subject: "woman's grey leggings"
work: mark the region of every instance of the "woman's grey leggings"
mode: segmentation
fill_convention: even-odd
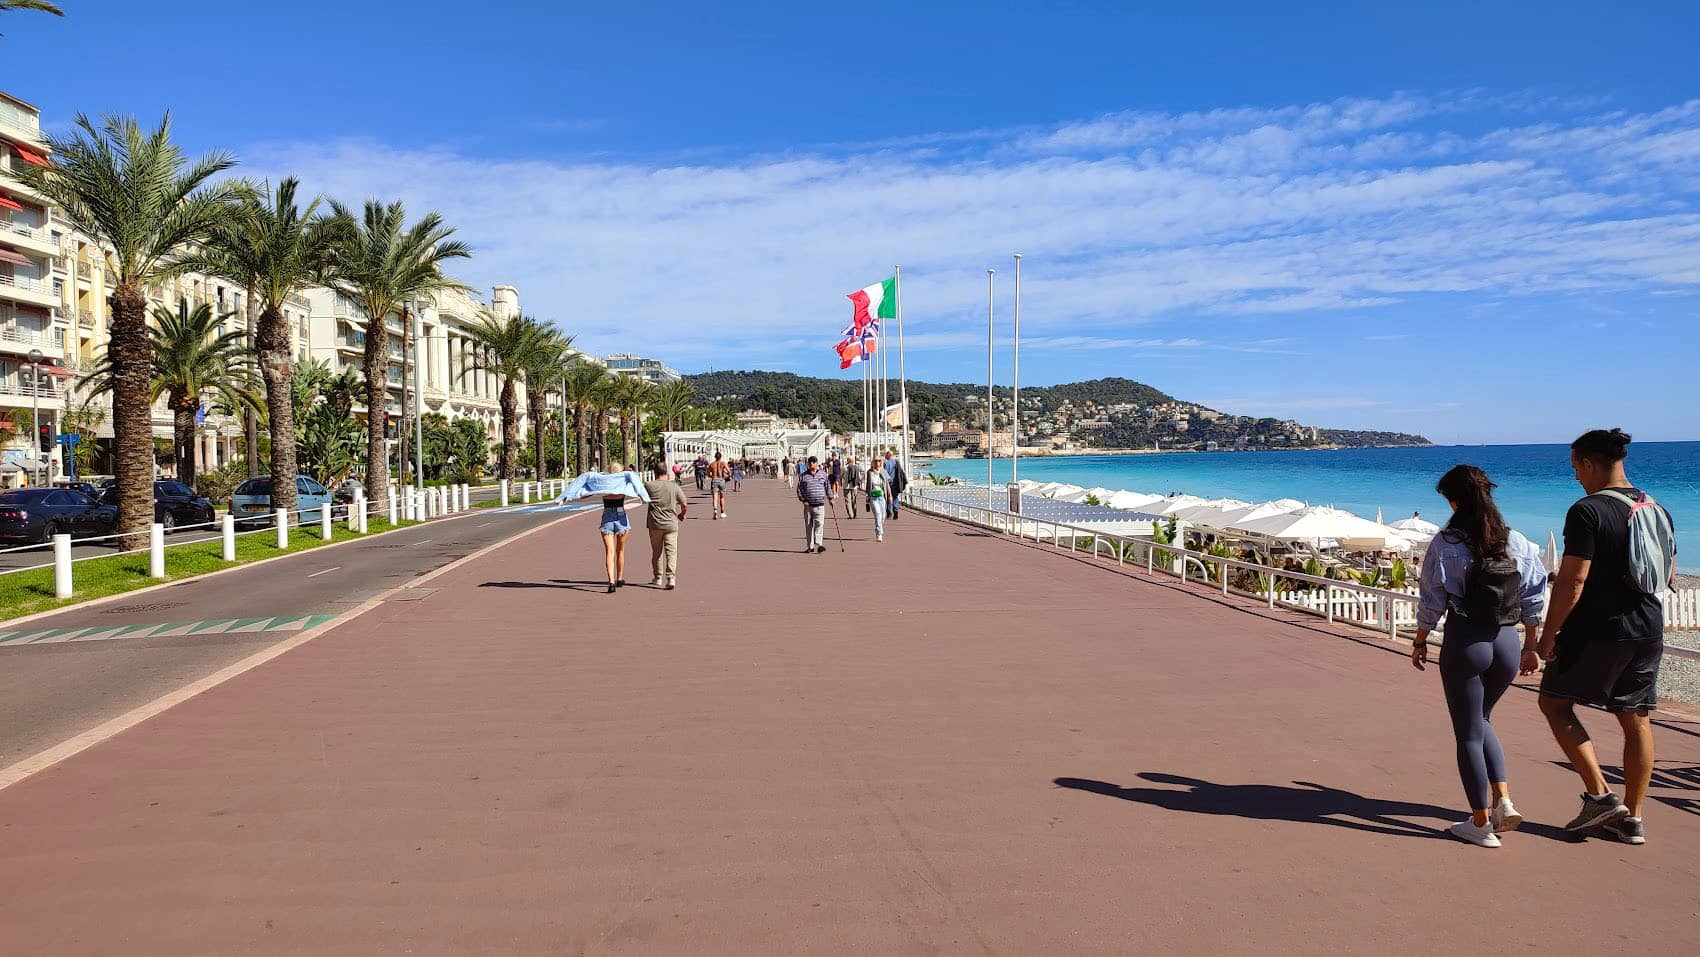
[[[1439,669],[1456,740],[1460,776],[1472,809],[1492,808],[1490,783],[1507,781],[1503,751],[1489,720],[1492,710],[1517,674],[1521,646],[1515,626],[1483,628],[1472,624],[1460,615],[1448,614],[1446,636],[1439,655]]]

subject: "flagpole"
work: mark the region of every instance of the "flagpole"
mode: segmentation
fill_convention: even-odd
[[[1012,463],[1011,484],[1018,482],[1019,438],[1019,337],[1020,278],[1021,254],[1014,255],[1014,359],[1012,441]]]
[[[996,502],[994,492],[993,463],[995,456],[995,446],[993,440],[993,388],[994,378],[993,355],[995,269],[987,268],[988,280],[988,395],[986,433],[986,454],[988,465],[988,509],[995,509]]]
[[[900,460],[906,476],[910,470],[910,411],[907,403],[903,316],[901,306],[901,266],[897,264],[894,268],[894,310],[899,332],[900,396],[900,403],[902,411],[902,448]]]
[[[888,406],[888,385],[886,353],[886,329],[882,321],[877,337],[877,364],[879,373],[878,406],[878,433],[883,444],[887,431],[886,410]]]

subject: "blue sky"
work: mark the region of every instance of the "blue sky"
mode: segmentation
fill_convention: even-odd
[[[373,194],[443,211],[479,253],[460,273],[472,284],[516,283],[528,310],[574,331],[588,350],[655,353],[685,370],[759,367],[838,375],[830,347],[849,312],[843,295],[904,265],[909,371],[919,379],[984,381],[985,268],[998,267],[1000,333],[1008,335],[1010,252],[1023,252],[1023,380],[1031,384],[1122,374],[1230,411],[1288,416],[1325,425],[1419,431],[1444,442],[1567,440],[1583,427],[1618,424],[1646,439],[1700,439],[1700,57],[1700,5],[1544,3],[1386,5],[1215,3],[1206,14],[1147,4],[757,4],[574,5],[517,0],[469,14],[463,3],[293,2],[286,20],[244,4],[65,2],[70,19],[5,14],[0,44],[43,72],[8,70],[7,89],[42,106],[50,129],[63,131],[72,112],[172,113],[187,147],[235,151],[249,175],[301,175],[308,187],[354,201]]]

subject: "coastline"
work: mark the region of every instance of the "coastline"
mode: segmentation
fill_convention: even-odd
[[[1059,450],[1031,449],[1023,448],[1020,453],[1021,458],[1058,458],[1104,456],[1253,453],[1318,452],[1380,448],[1424,448],[1435,447],[1431,445],[1321,445],[1307,446],[1209,450],[1205,449],[1087,448]],[[935,460],[953,460],[983,461],[984,457],[969,460],[960,450],[952,450],[923,452]],[[1007,450],[1001,450],[996,459],[1008,459]]]

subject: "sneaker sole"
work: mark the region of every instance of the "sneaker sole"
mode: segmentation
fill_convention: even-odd
[[[1641,845],[1645,844],[1645,839],[1644,835],[1626,835],[1622,833],[1615,828],[1608,825],[1603,829],[1608,833],[1612,835],[1617,841],[1630,845]]]
[[[1627,806],[1619,805],[1609,811],[1603,812],[1584,822],[1574,822],[1566,826],[1565,831],[1578,832],[1598,827],[1630,815]]]
[[[1523,822],[1523,816],[1519,814],[1515,814],[1505,817],[1495,829],[1495,833],[1505,833],[1517,830]]]
[[[1500,841],[1490,833],[1489,837],[1492,840],[1480,841],[1471,840],[1449,829],[1447,833],[1455,839],[1472,846],[1494,849],[1502,846]]]

